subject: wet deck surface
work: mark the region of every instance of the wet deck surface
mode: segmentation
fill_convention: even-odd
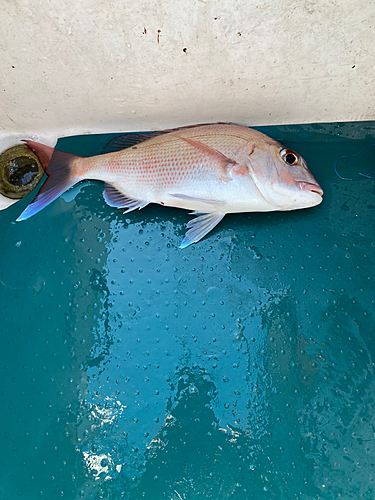
[[[189,217],[184,211],[153,206],[126,215],[105,205],[99,183],[91,183],[65,195],[35,217],[21,223],[13,223],[31,197],[0,213],[2,232],[0,268],[1,353],[0,376],[0,499],[173,499],[345,499],[374,498],[375,463],[374,368],[375,344],[375,180],[345,181],[338,178],[332,166],[341,155],[354,155],[374,142],[375,122],[358,124],[260,128],[300,153],[324,190],[324,202],[316,208],[288,213],[230,215],[198,245],[178,250]],[[58,148],[82,155],[99,154],[110,136],[60,139]],[[342,175],[352,178],[375,167],[375,148],[369,148],[356,158],[340,160],[336,165]]]

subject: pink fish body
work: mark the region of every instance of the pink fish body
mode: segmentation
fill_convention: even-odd
[[[142,208],[150,203],[192,210],[197,217],[188,223],[188,231],[180,247],[185,247],[203,238],[227,213],[246,212],[261,212],[291,210],[311,207],[321,203],[323,191],[309,171],[303,158],[262,133],[249,128],[230,124],[215,124],[182,128],[163,133],[148,134],[145,141],[142,135],[135,136],[139,142],[129,147],[129,135],[112,141],[117,148],[126,147],[118,151],[87,158],[70,155],[31,141],[26,141],[28,145],[37,155],[45,168],[48,178],[35,199],[26,209],[17,220],[24,220],[38,212],[79,181],[87,179],[97,179],[105,182],[104,198],[110,206],[125,208],[129,211]]]

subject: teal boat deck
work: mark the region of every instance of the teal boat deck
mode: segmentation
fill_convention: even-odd
[[[93,182],[78,186],[26,222],[13,222],[32,199],[34,193],[0,214],[2,233],[0,267],[1,353],[0,376],[0,499],[188,500],[215,499],[253,500],[373,499],[375,494],[375,394],[374,371],[375,343],[375,180],[344,181],[335,174],[334,163],[342,156],[358,155],[335,163],[342,177],[354,178],[375,168],[375,147],[362,149],[374,143],[375,122],[258,128],[301,154],[324,191],[323,203],[315,208],[291,212],[228,215],[202,242],[179,251],[189,214],[181,210],[152,206],[125,215],[105,204],[100,183]],[[57,148],[85,156],[99,154],[111,135],[64,138],[58,141]]]

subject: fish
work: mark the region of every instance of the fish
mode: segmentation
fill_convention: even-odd
[[[299,155],[263,133],[245,126],[228,123],[218,123],[192,126],[144,134],[129,134],[115,138],[107,146],[101,155],[86,157],[72,155],[30,140],[24,141],[39,159],[48,177],[36,197],[19,216],[17,221],[25,220],[36,214],[77,183],[84,180],[94,180],[105,181],[104,199],[109,206],[124,209],[126,213],[145,207],[151,203],[188,210],[196,217],[187,222],[187,231],[179,248],[185,248],[203,238],[229,213],[285,211],[300,209],[316,206],[322,202],[323,191],[308,169],[305,160]]]

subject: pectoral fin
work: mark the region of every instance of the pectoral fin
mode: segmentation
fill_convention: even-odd
[[[195,215],[200,215],[188,222],[187,226],[188,230],[180,246],[181,249],[185,248],[190,245],[199,241],[207,234],[222,220],[226,213],[211,213],[199,214],[199,212],[193,212],[194,216]]]
[[[220,173],[222,177],[222,179],[226,181],[231,180],[227,176],[228,172],[233,166],[237,162],[227,157],[219,151],[198,141],[188,138],[179,136],[179,138],[197,149],[198,149],[214,160],[215,160],[215,164],[219,166]]]
[[[181,199],[184,200],[198,202],[212,204],[225,204],[226,202],[220,200],[208,199],[200,198],[187,195],[178,193],[169,193],[169,195],[175,198]]]

